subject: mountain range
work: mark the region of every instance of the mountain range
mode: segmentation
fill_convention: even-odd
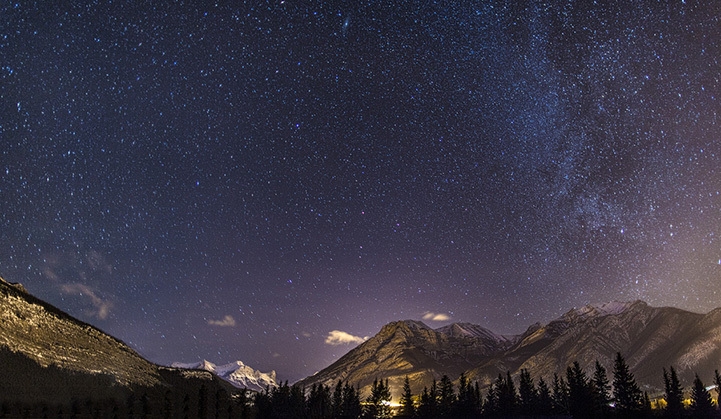
[[[652,307],[642,301],[589,305],[569,311],[547,324],[534,323],[522,334],[508,336],[500,335],[480,326],[467,323],[456,323],[435,329],[415,320],[398,321],[386,325],[374,336],[353,349],[330,366],[297,383],[308,388],[317,383],[332,385],[340,379],[359,386],[362,394],[367,394],[374,379],[388,379],[394,399],[398,400],[404,379],[407,375],[415,395],[445,375],[456,381],[463,372],[472,382],[477,381],[481,388],[486,388],[500,375],[509,372],[517,379],[521,369],[527,369],[535,379],[542,378],[548,383],[552,381],[554,373],[564,377],[566,368],[576,360],[591,375],[597,359],[611,375],[615,353],[621,352],[642,389],[653,393],[662,390],[662,368],[674,366],[682,382],[689,386],[696,372],[706,382],[711,382],[714,370],[721,369],[721,308],[704,315],[669,307]]]
[[[577,360],[589,374],[597,360],[611,373],[616,352],[623,355],[641,388],[652,394],[662,389],[662,368],[674,366],[683,384],[688,388],[696,372],[704,382],[711,383],[714,369],[721,369],[721,308],[701,314],[670,307],[652,307],[642,301],[590,305],[573,309],[546,324],[534,323],[525,332],[515,335],[501,335],[476,324],[456,323],[435,329],[415,320],[396,321],[383,326],[379,332],[321,371],[296,383],[308,389],[318,382],[333,387],[339,379],[358,387],[365,396],[375,378],[388,379],[393,397],[397,401],[405,376],[409,377],[413,393],[417,394],[444,375],[456,381],[462,373],[485,389],[501,374],[509,372],[516,378],[522,369],[527,369],[535,379],[542,378],[551,383],[554,374],[564,375],[567,367]],[[17,284],[11,284],[0,278],[0,377],[0,393],[4,402],[60,404],[79,399],[114,400],[128,410],[139,403],[134,395],[147,395],[150,400],[165,400],[162,405],[153,407],[158,413],[164,410],[171,415],[183,411],[208,408],[207,395],[237,394],[239,387],[261,390],[276,383],[275,372],[261,373],[238,361],[222,366],[207,361],[163,367],[147,361],[124,343],[32,296]]]
[[[185,363],[175,362],[171,366],[177,368],[195,370],[203,370],[213,373],[239,388],[243,388],[258,391],[262,391],[268,387],[278,387],[277,379],[275,370],[265,374],[246,365],[242,361],[237,361],[223,365],[217,365],[204,359],[202,361],[194,363]]]

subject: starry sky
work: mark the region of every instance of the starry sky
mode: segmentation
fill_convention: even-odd
[[[506,1],[299,2],[289,0],[218,5],[140,3],[119,1],[74,2],[76,6],[3,2],[0,13],[0,277],[23,284],[33,294],[123,340],[155,363],[239,360],[292,382],[322,369],[390,321],[416,318],[435,328],[456,321],[477,323],[499,333],[520,333],[533,322],[546,322],[582,304],[635,299],[704,313],[721,304],[721,3],[689,1]]]

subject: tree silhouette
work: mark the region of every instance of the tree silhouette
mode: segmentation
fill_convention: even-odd
[[[550,415],[552,411],[553,405],[553,400],[551,396],[550,390],[543,378],[539,378],[537,389],[537,409],[536,414],[543,416],[544,415]]]
[[[353,387],[348,383],[346,382],[343,388],[343,406],[341,414],[341,418],[351,418],[355,419],[359,417],[362,412],[359,393],[357,389]]]
[[[329,388],[322,384],[314,384],[311,388],[307,401],[308,416],[312,419],[329,417],[331,412],[331,397]]]
[[[568,403],[570,414],[575,418],[589,418],[593,417],[593,394],[587,377],[580,365],[578,361],[574,361],[572,366],[567,367],[568,397]]]
[[[304,388],[298,385],[294,385],[290,387],[290,392],[288,406],[288,411],[291,417],[295,418],[305,416],[307,408]]]
[[[690,407],[691,413],[691,417],[699,419],[711,418],[715,416],[715,411],[711,397],[697,374],[696,375],[693,384],[691,396],[691,403]]]
[[[387,418],[391,417],[390,403],[391,399],[390,390],[388,384],[388,380],[386,379],[385,383],[381,380],[375,379],[371,388],[371,394],[367,400],[368,404],[367,409],[368,416],[372,418]]]
[[[477,384],[475,388],[471,384],[466,377],[464,373],[462,373],[459,379],[459,390],[453,417],[466,418],[474,417],[480,411],[477,408],[478,402],[478,398],[476,394]]]
[[[610,393],[611,388],[606,373],[606,369],[596,359],[595,366],[594,375],[591,381],[591,385],[594,398],[594,410],[596,416],[604,417],[608,416],[610,409],[610,404],[611,400]]]
[[[409,381],[409,377],[406,375],[404,380],[403,391],[400,401],[401,407],[401,416],[404,417],[411,418],[415,416],[415,408],[413,403],[412,394]]]
[[[519,381],[519,389],[520,403],[519,410],[521,414],[526,415],[535,414],[538,410],[538,395],[531,376],[527,369],[521,369]]]
[[[331,410],[333,418],[341,417],[342,413],[343,403],[343,392],[342,381],[338,380],[333,393],[332,398],[332,406]]]
[[[438,406],[437,398],[438,394],[436,382],[434,378],[430,390],[425,387],[422,394],[420,398],[420,402],[419,406],[418,413],[421,418],[434,418],[437,416]]]
[[[615,359],[614,368],[613,393],[615,404],[615,409],[621,417],[637,417],[642,408],[643,395],[636,382],[634,377],[620,352],[618,352]]]
[[[671,365],[669,374],[664,367],[663,370],[663,376],[665,392],[664,397],[666,404],[665,412],[664,413],[666,417],[673,418],[681,417],[684,413],[683,398],[683,389],[679,382],[675,369]]]
[[[439,417],[447,417],[451,416],[452,410],[455,404],[455,395],[453,385],[449,377],[444,374],[440,380],[438,400]]]
[[[509,371],[508,370],[505,379],[499,374],[498,398],[498,412],[503,415],[511,416],[516,414],[518,403],[518,398],[513,380],[512,379]]]
[[[568,395],[569,391],[567,383],[565,382],[563,378],[554,373],[552,402],[553,400],[553,412],[557,415],[561,415],[568,414]]]

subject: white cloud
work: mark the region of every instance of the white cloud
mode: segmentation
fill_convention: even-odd
[[[346,332],[337,330],[333,330],[327,335],[325,339],[325,343],[333,346],[349,344],[359,344],[367,340],[369,337],[363,337],[355,336]]]
[[[101,320],[106,319],[113,305],[109,300],[105,300],[98,296],[92,288],[80,283],[72,283],[70,284],[66,284],[61,287],[62,292],[68,294],[77,294],[81,296],[86,297],[90,300],[95,309],[89,312],[89,314],[96,317]]]
[[[230,315],[226,315],[220,320],[214,320],[212,319],[208,320],[208,324],[212,326],[227,327],[232,327],[236,325],[236,322],[234,318]]]
[[[424,321],[425,320],[436,321],[447,321],[451,319],[452,318],[448,315],[444,313],[440,313],[426,312],[423,316]]]

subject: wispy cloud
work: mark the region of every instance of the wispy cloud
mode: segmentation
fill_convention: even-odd
[[[213,326],[226,327],[232,327],[236,325],[236,322],[234,318],[230,315],[226,315],[220,320],[216,320],[212,319],[208,320],[208,324]]]
[[[361,337],[353,335],[343,331],[337,330],[333,330],[328,333],[325,339],[326,344],[335,346],[339,345],[354,344],[359,344],[367,340],[369,337]]]
[[[86,285],[79,283],[72,283],[68,284],[62,285],[61,289],[64,294],[76,294],[88,298],[91,302],[94,308],[89,314],[102,320],[106,319],[113,305],[111,301],[101,298],[93,289]]]
[[[444,313],[440,313],[426,312],[423,316],[424,321],[425,320],[436,321],[447,321],[451,319],[449,315]]]
[[[90,267],[94,271],[99,271],[105,274],[111,274],[113,269],[112,265],[106,261],[104,256],[99,252],[95,250],[89,250],[86,256],[86,259]]]

